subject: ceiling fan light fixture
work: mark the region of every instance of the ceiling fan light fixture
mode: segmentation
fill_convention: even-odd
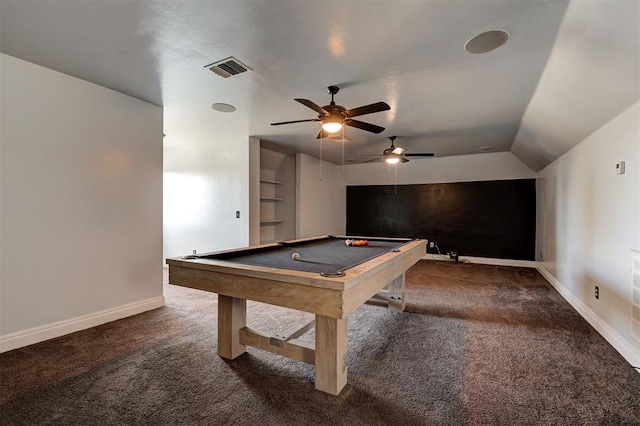
[[[392,156],[388,156],[385,160],[388,164],[396,164],[400,162],[400,157],[396,155],[390,155]]]
[[[335,133],[341,130],[343,126],[342,122],[342,118],[338,117],[328,117],[322,120],[322,129],[328,133]]]

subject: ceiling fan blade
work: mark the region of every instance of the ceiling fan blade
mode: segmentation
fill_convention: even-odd
[[[330,115],[330,113],[323,108],[311,101],[306,99],[295,98],[294,100],[304,105],[320,114],[326,115]]]
[[[410,160],[406,158],[403,155],[401,158],[400,156],[400,161],[401,163],[405,163],[409,161],[410,161]]]
[[[306,122],[314,122],[321,121],[318,119],[304,119],[306,120],[301,120],[289,121],[283,122],[271,123],[271,125],[280,125],[297,123]]]
[[[354,117],[374,113],[383,111],[390,110],[390,106],[384,102],[378,102],[372,104],[355,108],[345,111],[346,117]]]
[[[380,133],[386,129],[383,127],[360,121],[351,119],[347,119],[344,123],[345,125],[358,128],[362,130],[368,131],[374,133]]]
[[[432,157],[436,155],[433,153],[406,153],[405,156],[416,157]]]
[[[382,158],[379,157],[377,158],[365,161],[362,163],[361,164],[371,163],[374,162],[378,162],[382,161]]]

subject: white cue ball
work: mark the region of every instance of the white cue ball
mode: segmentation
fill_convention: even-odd
[[[300,257],[299,253],[295,252],[297,253],[293,253],[291,257],[292,257],[293,260],[299,260],[300,258]]]

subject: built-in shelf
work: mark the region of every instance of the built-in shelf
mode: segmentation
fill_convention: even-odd
[[[259,161],[251,161],[252,167],[257,166],[252,170],[252,188],[257,194],[251,198],[258,212],[256,216],[264,219],[253,222],[251,240],[260,243],[289,240],[295,239],[296,159],[296,155],[274,151],[261,146],[259,152]],[[250,153],[257,154],[256,150],[252,149]]]
[[[260,182],[263,183],[279,185],[284,184],[284,182],[280,181],[265,179],[260,179]]]

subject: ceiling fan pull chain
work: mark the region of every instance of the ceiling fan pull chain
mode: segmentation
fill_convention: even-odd
[[[344,178],[344,145],[345,141],[344,132],[344,125],[341,132],[341,150],[342,148],[341,156],[342,154],[341,164],[342,174]]]
[[[395,174],[394,181],[394,195],[397,195],[397,164],[398,163],[394,164],[394,170]]]
[[[323,181],[322,176],[323,178],[322,171],[323,153],[323,149],[324,133],[323,136],[320,140],[320,181],[321,183]]]

